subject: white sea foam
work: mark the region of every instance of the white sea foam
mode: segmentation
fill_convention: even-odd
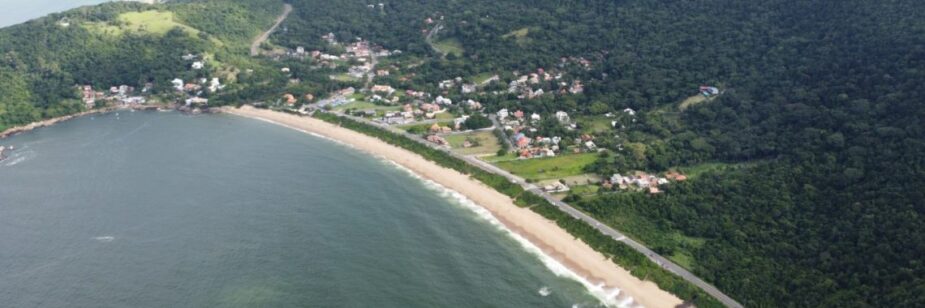
[[[534,255],[552,272],[557,276],[574,280],[582,284],[590,294],[599,300],[605,305],[611,307],[642,307],[629,297],[621,300],[617,297],[622,293],[618,288],[607,289],[601,284],[595,284],[571,270],[554,258],[548,255],[534,244],[522,236],[504,226],[491,212],[475,203],[463,195],[440,184],[420,176],[409,169],[397,163],[380,157],[384,161],[397,168],[406,172],[413,177],[425,183],[426,187],[438,193],[443,197],[473,212],[478,216],[497,228],[516,241],[528,252]]]
[[[538,292],[541,296],[545,297],[551,294],[552,293],[549,287],[543,286]]]
[[[103,243],[107,243],[111,242],[115,240],[115,237],[113,236],[100,236],[92,238],[95,240]]]
[[[617,301],[621,291],[617,288],[607,289],[601,284],[594,284],[571,270],[544,252],[538,247],[527,239],[504,226],[491,212],[475,203],[460,193],[445,187],[431,180],[424,178],[407,168],[382,156],[370,153],[375,157],[407,173],[411,176],[423,182],[425,186],[437,192],[443,197],[473,212],[478,216],[497,228],[516,241],[528,252],[534,255],[552,272],[557,276],[574,280],[582,284],[590,294],[609,307],[641,307],[630,297]],[[255,119],[285,127],[331,141],[349,148],[356,149],[353,145],[312,132],[264,118],[254,117]]]

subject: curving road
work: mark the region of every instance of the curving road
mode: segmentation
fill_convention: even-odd
[[[435,149],[443,151],[456,158],[463,160],[488,172],[500,175],[530,191],[542,197],[561,210],[582,221],[615,240],[626,244],[642,254],[660,266],[702,289],[728,307],[735,308],[742,308],[742,305],[712,285],[704,281],[687,270],[636,241],[579,210],[565,203],[558,200],[535,185],[527,182],[523,179],[491,164],[483,161],[473,156],[466,156],[451,151],[447,148],[439,146],[427,141],[419,136],[402,131],[384,124],[371,121],[361,118],[338,113],[340,115],[399,134]]]
[[[276,30],[281,23],[286,19],[293,9],[292,5],[288,4],[284,4],[284,9],[282,15],[278,16],[273,26],[265,32],[255,38],[250,47],[250,56],[256,56],[260,55],[260,45],[268,39],[272,32]]]

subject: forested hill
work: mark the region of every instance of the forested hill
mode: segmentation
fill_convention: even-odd
[[[395,88],[440,93],[440,80],[498,75],[500,82],[486,84],[483,94],[444,93],[455,100],[478,99],[489,113],[505,108],[548,116],[561,109],[576,118],[600,119],[628,108],[638,111],[634,122],[592,133],[599,147],[611,149],[586,170],[604,176],[635,171],[695,170],[688,181],[669,185],[661,195],[605,191],[591,197],[569,196],[570,202],[673,259],[747,306],[925,306],[925,115],[925,1],[708,0],[450,0],[446,1],[286,0],[296,8],[264,47],[277,51],[310,50],[340,54],[345,45],[328,43],[321,37],[331,32],[345,44],[359,37],[385,49],[405,51],[379,63],[393,74],[374,79]],[[247,41],[271,24],[282,2],[266,0],[189,0],[154,6],[120,2],[75,10],[0,30],[0,128],[80,110],[75,84],[153,86],[155,92],[170,98],[170,78],[191,79],[220,74],[230,86],[210,102],[276,101],[284,93],[323,95],[362,82],[332,79],[354,62],[334,69],[306,60],[283,56],[278,59],[247,57]],[[540,68],[553,69],[585,84],[582,94],[552,94],[524,100],[506,92],[508,83]],[[205,56],[208,68],[193,72],[180,56],[190,53]],[[171,12],[174,24],[137,24],[153,12]],[[715,85],[723,93],[708,99],[696,96],[700,85]],[[543,132],[570,133],[556,121],[539,127]]]
[[[246,59],[239,51],[248,44],[251,38],[269,25],[282,6],[281,1],[245,0],[235,1],[209,0],[205,1],[173,1],[168,4],[150,5],[132,2],[116,2],[76,9],[5,28],[0,29],[0,128],[23,124],[42,119],[76,112],[83,108],[75,85],[92,85],[101,90],[112,86],[127,85],[141,89],[147,82],[154,85],[153,93],[160,93],[169,88],[171,79],[179,77],[188,80],[203,76],[204,72],[190,71],[190,62],[182,59],[183,54],[208,55],[207,63],[217,71],[224,67],[247,66]]]
[[[523,101],[488,98],[494,108],[521,108],[528,112],[550,112],[573,108],[590,115],[629,108],[642,110],[642,121],[624,142],[638,144],[641,151],[595,165],[601,175],[635,169],[659,170],[708,162],[740,167],[708,172],[655,197],[633,194],[612,194],[580,202],[584,209],[627,230],[664,253],[690,256],[692,270],[749,306],[925,306],[925,200],[925,126],[925,3],[918,1],[703,0],[547,1],[394,1],[382,8],[368,9],[366,1],[293,0],[299,10],[288,26],[299,30],[276,38],[282,42],[324,48],[319,36],[332,31],[340,37],[362,36],[389,47],[434,54],[424,44],[425,19],[429,17],[446,26],[437,40],[456,40],[463,52],[419,66],[414,79],[396,85],[408,86],[456,77],[555,66],[561,57],[582,56],[593,64],[582,76],[587,82],[585,95]],[[701,84],[719,85],[724,95],[680,112],[676,106]],[[704,240],[702,246],[676,240],[677,236]]]

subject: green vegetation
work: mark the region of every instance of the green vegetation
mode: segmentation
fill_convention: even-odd
[[[501,147],[497,139],[492,132],[486,131],[477,131],[475,132],[469,132],[465,133],[448,135],[445,139],[448,141],[455,152],[467,155],[474,154],[495,154]],[[473,145],[467,149],[462,145],[468,140]]]
[[[585,167],[593,163],[599,156],[595,153],[583,153],[581,154],[570,154],[547,158],[541,158],[501,161],[496,163],[497,166],[523,178],[535,181],[549,179],[555,179],[582,174],[586,172]]]
[[[584,167],[566,173],[590,171],[601,176],[635,170],[659,172],[677,168],[691,176],[691,180],[666,186],[664,194],[603,193],[576,203],[583,209],[667,254],[747,306],[924,306],[925,264],[918,261],[925,252],[925,212],[921,187],[925,187],[925,108],[919,101],[925,96],[924,2],[847,0],[830,2],[803,0],[731,1],[552,1],[548,0],[394,1],[377,10],[367,9],[368,1],[290,0],[296,10],[271,39],[275,46],[337,53],[344,47],[325,43],[320,36],[332,32],[344,42],[358,36],[404,55],[381,59],[394,67],[392,76],[378,79],[397,88],[439,93],[437,82],[458,77],[499,75],[502,81],[484,88],[487,94],[446,94],[455,101],[476,99],[490,112],[504,108],[545,115],[536,134],[563,137],[567,149],[578,134],[591,134],[599,147],[613,150]],[[322,95],[338,89],[363,86],[359,81],[330,79],[344,69],[319,68],[309,60],[253,58],[246,55],[249,40],[268,27],[281,8],[281,0],[184,0],[155,6],[122,2],[82,8],[0,30],[0,126],[10,126],[82,110],[74,85],[91,84],[99,88],[124,84],[137,87],[152,82],[152,95],[171,100],[170,79],[190,80],[217,73],[233,81],[224,92],[209,97],[212,104],[275,101],[284,93]],[[504,92],[509,81],[539,68],[562,71],[565,81],[581,80],[586,90],[581,94],[552,94],[521,100]],[[438,13],[443,16],[439,42],[455,52],[444,59],[425,42],[423,17]],[[208,55],[211,72],[192,71],[180,57],[188,53]],[[565,110],[583,126],[572,132],[546,115]],[[704,103],[695,97],[699,85],[723,85],[723,94]],[[117,26],[123,35],[101,35],[102,28],[56,25],[64,17],[75,25]],[[553,166],[522,167],[513,161],[506,164],[543,178]],[[611,129],[602,114],[613,111],[621,129]],[[138,29],[165,29],[170,22],[180,25],[160,34]],[[634,118],[622,112],[626,107],[638,111]],[[281,66],[291,68],[290,74],[280,74]],[[509,155],[486,160],[513,160]]]
[[[83,25],[93,32],[101,33],[111,35],[121,35],[128,31],[135,32],[145,32],[154,34],[163,35],[174,28],[178,28],[192,36],[198,35],[199,30],[190,27],[176,21],[172,12],[166,11],[161,11],[151,10],[140,12],[128,12],[121,14],[112,22],[88,22]]]
[[[463,55],[464,49],[462,43],[458,40],[453,38],[449,38],[434,42],[434,46],[442,52],[454,55],[458,57]]]
[[[378,138],[390,144],[410,150],[440,165],[467,174],[513,199],[517,205],[527,207],[549,219],[609,258],[618,265],[628,270],[635,276],[655,283],[661,288],[676,295],[682,299],[691,301],[699,307],[724,307],[720,303],[696,287],[652,262],[643,255],[624,244],[614,240],[581,221],[576,219],[561,211],[544,199],[523,189],[519,185],[512,183],[502,176],[491,174],[454,157],[442,151],[434,149],[406,137],[346,118],[326,113],[317,113],[316,118]]]

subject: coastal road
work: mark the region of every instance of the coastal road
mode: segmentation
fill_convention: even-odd
[[[250,56],[258,56],[260,53],[260,45],[268,39],[269,37],[288,16],[293,9],[292,5],[288,4],[284,4],[284,10],[282,14],[278,16],[273,26],[265,32],[255,38],[250,47]]]
[[[496,114],[491,114],[490,113],[489,118],[492,122],[495,128],[499,129],[501,132],[503,138],[503,142],[507,145],[507,149],[512,150],[514,149],[513,145],[504,127],[497,118]]]
[[[735,308],[742,308],[742,305],[712,285],[704,281],[687,270],[666,258],[656,253],[642,244],[626,236],[622,233],[612,228],[568,204],[558,200],[535,185],[527,182],[522,178],[508,172],[498,167],[472,156],[467,156],[455,153],[445,147],[439,146],[427,141],[419,136],[396,129],[387,125],[362,118],[339,114],[354,120],[378,127],[399,134],[435,149],[441,150],[458,159],[463,160],[488,172],[503,176],[512,182],[519,184],[525,189],[542,197],[564,212],[584,222],[617,241],[624,243],[641,253],[660,266],[702,289],[728,307]]]

